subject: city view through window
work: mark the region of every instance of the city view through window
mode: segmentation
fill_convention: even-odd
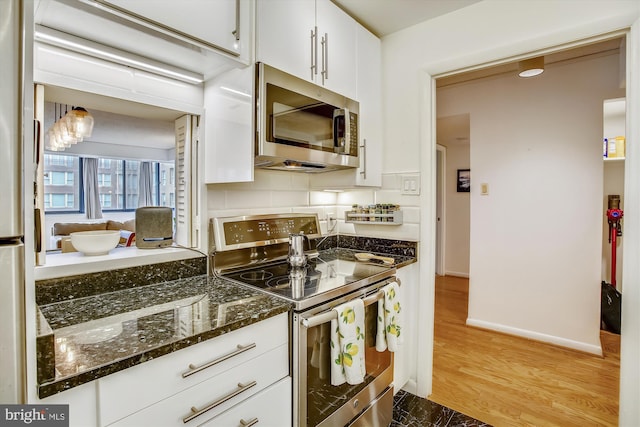
[[[63,154],[44,154],[44,199],[45,213],[75,213],[84,212],[82,157]],[[100,158],[98,162],[98,177],[99,199],[103,212],[116,211],[132,211],[138,208],[140,161],[135,160]],[[151,162],[152,199],[157,206],[175,207],[175,162]]]

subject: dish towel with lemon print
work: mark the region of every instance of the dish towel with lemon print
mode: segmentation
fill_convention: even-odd
[[[338,317],[331,320],[331,384],[335,386],[345,383],[352,384],[358,384],[364,381],[366,370],[365,362],[364,319],[364,303],[362,299],[357,299],[333,308],[337,313]]]
[[[378,312],[376,342],[376,350],[380,352],[384,351],[388,348],[390,352],[395,352],[398,348],[401,329],[400,322],[400,316],[399,287],[397,282],[391,282],[383,288],[384,298],[378,301]]]

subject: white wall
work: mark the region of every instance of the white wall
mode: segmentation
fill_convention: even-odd
[[[599,354],[602,197],[602,103],[605,98],[618,96],[618,54],[589,60],[548,66],[544,74],[534,79],[521,79],[515,74],[486,79],[438,91],[438,113],[448,115],[471,112],[471,166],[473,173],[471,232],[469,323],[526,336]],[[478,186],[480,182],[489,184],[490,195],[481,197]]]
[[[500,62],[506,58],[515,59],[519,56],[617,30],[628,28],[640,16],[640,4],[634,0],[590,1],[575,2],[571,1],[538,2],[522,0],[505,1],[487,0],[383,38],[383,84],[385,127],[384,171],[419,167],[422,172],[422,189],[432,188],[423,192],[421,199],[421,263],[420,274],[423,285],[420,304],[425,307],[433,306],[433,267],[434,227],[429,227],[435,220],[434,194],[435,178],[427,172],[435,169],[434,143],[435,91],[432,76],[476,66]],[[640,319],[637,315],[629,313],[623,325],[621,378],[628,371],[635,379],[621,383],[621,424],[640,421],[640,413],[634,403],[640,395],[637,385],[637,358],[640,341],[638,335]],[[419,320],[425,340],[421,357],[431,353],[433,314],[425,310]],[[431,359],[425,358],[418,376],[418,392],[427,396],[431,389]],[[635,76],[640,66],[637,47],[640,37],[636,34],[628,51],[628,63],[632,70],[631,74],[627,73],[627,85],[631,88],[630,76]],[[638,268],[625,268],[626,283],[640,278]],[[637,223],[627,217],[626,227],[629,236],[638,236]],[[622,300],[625,306],[638,305],[639,297],[635,291],[626,294],[634,300]],[[626,239],[626,251],[639,249],[632,240]],[[638,205],[627,196],[626,208]],[[627,167],[631,162],[632,152],[630,148],[627,153]],[[630,334],[626,342],[624,331],[625,325]]]
[[[451,144],[443,143],[447,148],[446,154],[445,201],[446,208],[445,215],[445,274],[462,277],[469,277],[470,235],[470,199],[471,193],[457,192],[457,169],[470,169],[470,143],[463,143]],[[472,191],[476,189],[478,183],[474,178],[474,170],[472,170]]]

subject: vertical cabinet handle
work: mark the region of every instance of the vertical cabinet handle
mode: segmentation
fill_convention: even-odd
[[[190,421],[212,409],[222,404],[245,391],[257,385],[257,381],[252,381],[246,384],[238,383],[237,385],[237,389],[217,400],[200,409],[193,407],[191,409],[192,414],[182,419],[184,424]]]
[[[311,68],[310,66],[311,74],[311,81],[317,73],[317,25],[311,32],[310,38],[311,44],[311,50],[310,48],[311,56]]]
[[[328,33],[325,33],[324,37],[323,37],[321,42],[322,46],[322,66],[323,68],[321,73],[322,75],[322,83],[324,86],[325,80],[329,79],[328,72]]]
[[[367,177],[366,170],[367,169],[366,148],[366,139],[363,139],[363,144],[359,146],[362,150],[362,160],[363,158],[362,165],[362,170],[359,172],[366,181]]]
[[[235,40],[238,41],[240,40],[240,0],[236,0],[236,5],[235,18],[236,22],[235,23],[235,28],[233,32],[232,30],[232,34],[235,36]]]
[[[258,418],[254,418],[246,422],[243,418],[242,420],[241,418],[240,423],[243,427],[250,427],[257,424],[259,422]]]
[[[245,346],[237,345],[237,349],[227,354],[216,359],[199,366],[192,364],[189,365],[190,370],[183,373],[181,377],[186,378],[192,375],[210,367],[233,357],[256,347],[256,343],[252,343]]]

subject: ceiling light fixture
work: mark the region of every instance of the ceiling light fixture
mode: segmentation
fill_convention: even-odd
[[[519,76],[524,78],[536,76],[542,74],[544,71],[544,57],[540,56],[523,60],[519,62]]]
[[[54,104],[55,115],[60,117],[47,132],[48,139],[45,145],[45,149],[49,151],[62,151],[72,145],[82,141],[87,137],[91,136],[94,123],[94,119],[88,111],[82,107],[72,107],[71,111],[67,111],[67,107],[65,104],[65,115],[62,116],[62,104]]]

